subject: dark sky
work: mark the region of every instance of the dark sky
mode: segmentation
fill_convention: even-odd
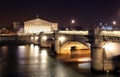
[[[20,21],[21,22],[36,18],[37,13],[39,16],[39,18],[53,22],[58,22],[60,27],[67,27],[72,24],[70,22],[71,19],[75,19],[76,21],[76,25],[78,25],[86,27],[94,25],[96,25],[101,22],[109,22],[109,23],[113,20],[118,20],[120,18],[119,14],[120,8],[120,0],[0,0],[0,26],[9,27],[11,27],[12,23],[12,22],[16,21]]]

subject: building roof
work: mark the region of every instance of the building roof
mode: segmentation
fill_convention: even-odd
[[[42,19],[37,18],[32,20],[26,21],[23,23],[41,23],[42,24],[47,23],[51,24],[50,23],[52,24],[53,23]]]

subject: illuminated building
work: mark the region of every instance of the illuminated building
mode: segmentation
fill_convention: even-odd
[[[51,32],[55,30],[58,30],[58,23],[54,23],[50,22],[37,18],[35,19],[24,22],[24,32],[27,33],[34,33],[47,32]]]
[[[99,28],[103,30],[113,30],[113,29],[112,25],[108,25],[107,23],[103,24],[104,23],[100,23]]]

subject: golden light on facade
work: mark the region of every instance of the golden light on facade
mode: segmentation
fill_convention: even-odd
[[[31,41],[32,40],[35,38],[31,37]]]
[[[62,43],[67,39],[63,36],[62,36],[58,38],[61,43]]]
[[[104,46],[103,45],[104,51],[105,53],[103,54],[107,57],[105,58],[111,58],[115,56],[120,55],[120,54],[119,50],[120,52],[119,46],[120,48],[120,44],[119,43],[111,42],[106,42]]]
[[[47,36],[42,36],[42,38],[45,42],[47,40]]]
[[[112,43],[107,43],[102,47],[105,48],[106,51],[113,51],[115,47],[114,46]]]
[[[51,32],[55,30],[58,30],[58,23],[54,23],[47,21],[37,18],[38,19],[35,19],[24,22],[24,29],[25,33],[28,33],[33,34],[34,33],[39,34],[41,32]]]
[[[38,40],[39,37],[37,36],[35,36],[35,40]]]

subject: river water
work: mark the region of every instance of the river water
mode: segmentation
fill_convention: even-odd
[[[65,56],[56,56],[52,55],[52,50],[45,48],[41,48],[37,45],[36,45],[30,44],[32,45],[0,45],[0,77],[120,77],[120,75],[104,74],[99,74],[91,73],[90,69],[90,65],[89,58],[85,58],[81,57],[74,58],[74,54],[71,59],[70,57],[72,56],[63,57]],[[86,62],[83,62],[81,61],[85,59],[89,61]]]

